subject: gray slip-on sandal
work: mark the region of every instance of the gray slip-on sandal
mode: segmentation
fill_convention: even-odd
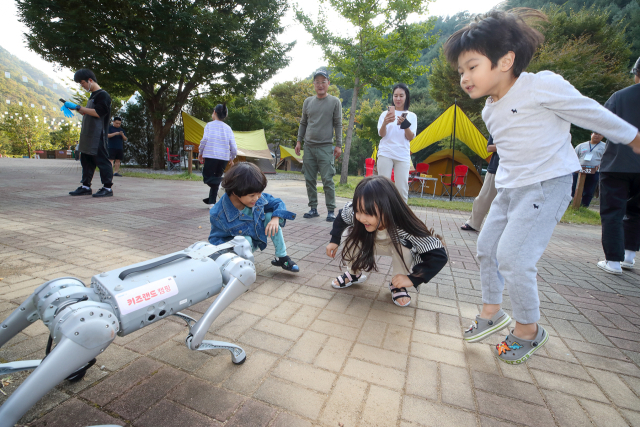
[[[510,364],[520,364],[526,361],[530,356],[547,342],[549,336],[545,329],[542,326],[538,325],[538,331],[536,337],[532,340],[526,340],[518,338],[511,333],[499,344],[495,348],[495,352],[498,358],[503,361]]]
[[[464,340],[468,342],[475,342],[480,341],[488,337],[494,333],[506,327],[508,327],[511,322],[511,317],[501,309],[490,319],[484,319],[477,315],[475,322],[471,325],[469,329],[464,332]]]

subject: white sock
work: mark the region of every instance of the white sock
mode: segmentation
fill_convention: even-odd
[[[91,188],[84,185],[82,185],[82,188],[85,189],[90,190]]]
[[[110,188],[104,187],[106,190],[111,191],[113,190]]]
[[[636,253],[633,251],[629,250],[625,250],[625,257],[624,262],[627,263],[633,263]]]
[[[619,270],[621,269],[620,264],[620,262],[616,261],[607,261],[608,266],[613,269],[615,270]]]

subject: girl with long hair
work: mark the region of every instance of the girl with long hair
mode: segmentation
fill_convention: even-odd
[[[346,234],[346,240],[341,253],[342,260],[349,265],[349,270],[334,280],[331,286],[340,289],[364,282],[366,277],[362,272],[378,271],[376,256],[384,255],[392,257],[393,277],[389,286],[394,304],[405,307],[409,305],[411,300],[406,288],[411,287],[419,288],[420,284],[428,282],[444,267],[448,259],[446,251],[439,236],[435,236],[408,206],[394,185],[388,178],[380,176],[372,176],[364,179],[357,185],[352,202],[348,202],[339,212],[333,226],[331,240],[326,249],[326,253],[331,259],[335,257],[345,229],[349,228]]]

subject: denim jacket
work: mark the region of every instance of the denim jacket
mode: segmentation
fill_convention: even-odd
[[[253,210],[253,218],[245,215],[233,205],[226,192],[215,205],[211,208],[210,212],[211,232],[209,238],[209,242],[214,245],[222,244],[230,240],[235,236],[247,236],[252,238],[253,244],[263,250],[267,247],[267,237],[265,231],[265,213],[272,213],[272,216],[280,218],[280,226],[284,227],[287,219],[294,220],[297,214],[287,211],[283,201],[266,193],[262,193],[261,197],[257,200]]]

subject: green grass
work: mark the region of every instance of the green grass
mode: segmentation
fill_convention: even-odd
[[[562,218],[561,222],[565,223],[576,224],[601,225],[601,220],[600,215],[598,212],[582,206],[578,209],[574,209],[574,208],[570,206],[565,213]]]
[[[122,168],[121,170],[124,176],[129,177],[151,179],[174,180],[197,181],[202,181],[202,175],[196,174],[190,174],[186,171],[179,174],[175,174],[171,175],[167,174],[151,173],[136,172],[129,169]]]
[[[472,203],[467,202],[453,201],[452,202],[440,200],[413,198],[409,198],[408,204],[411,206],[423,207],[446,210],[453,210],[467,212],[471,212],[472,208]],[[560,221],[564,223],[575,224],[601,225],[600,216],[598,212],[581,206],[578,210],[569,207]],[[121,168],[126,177],[131,177],[151,179],[202,181],[202,176],[198,174],[193,174],[189,175],[186,171],[180,174],[169,175],[165,174],[134,172],[131,168]],[[340,176],[336,175],[333,178],[335,184],[336,196],[349,199],[353,198],[356,185],[364,178],[360,176],[349,176],[347,184],[339,184]],[[290,171],[277,171],[281,173],[300,174],[300,172]],[[322,187],[318,187],[318,192],[324,192]]]
[[[472,209],[472,203],[455,201],[451,202],[440,200],[413,198],[409,198],[408,203],[411,206],[427,207],[439,209],[450,210],[466,211],[470,212]],[[336,196],[346,198],[352,199],[354,194],[355,188],[359,182],[364,178],[360,176],[349,176],[347,184],[339,184],[340,176],[334,176]],[[320,186],[317,191],[323,192],[323,190]]]

